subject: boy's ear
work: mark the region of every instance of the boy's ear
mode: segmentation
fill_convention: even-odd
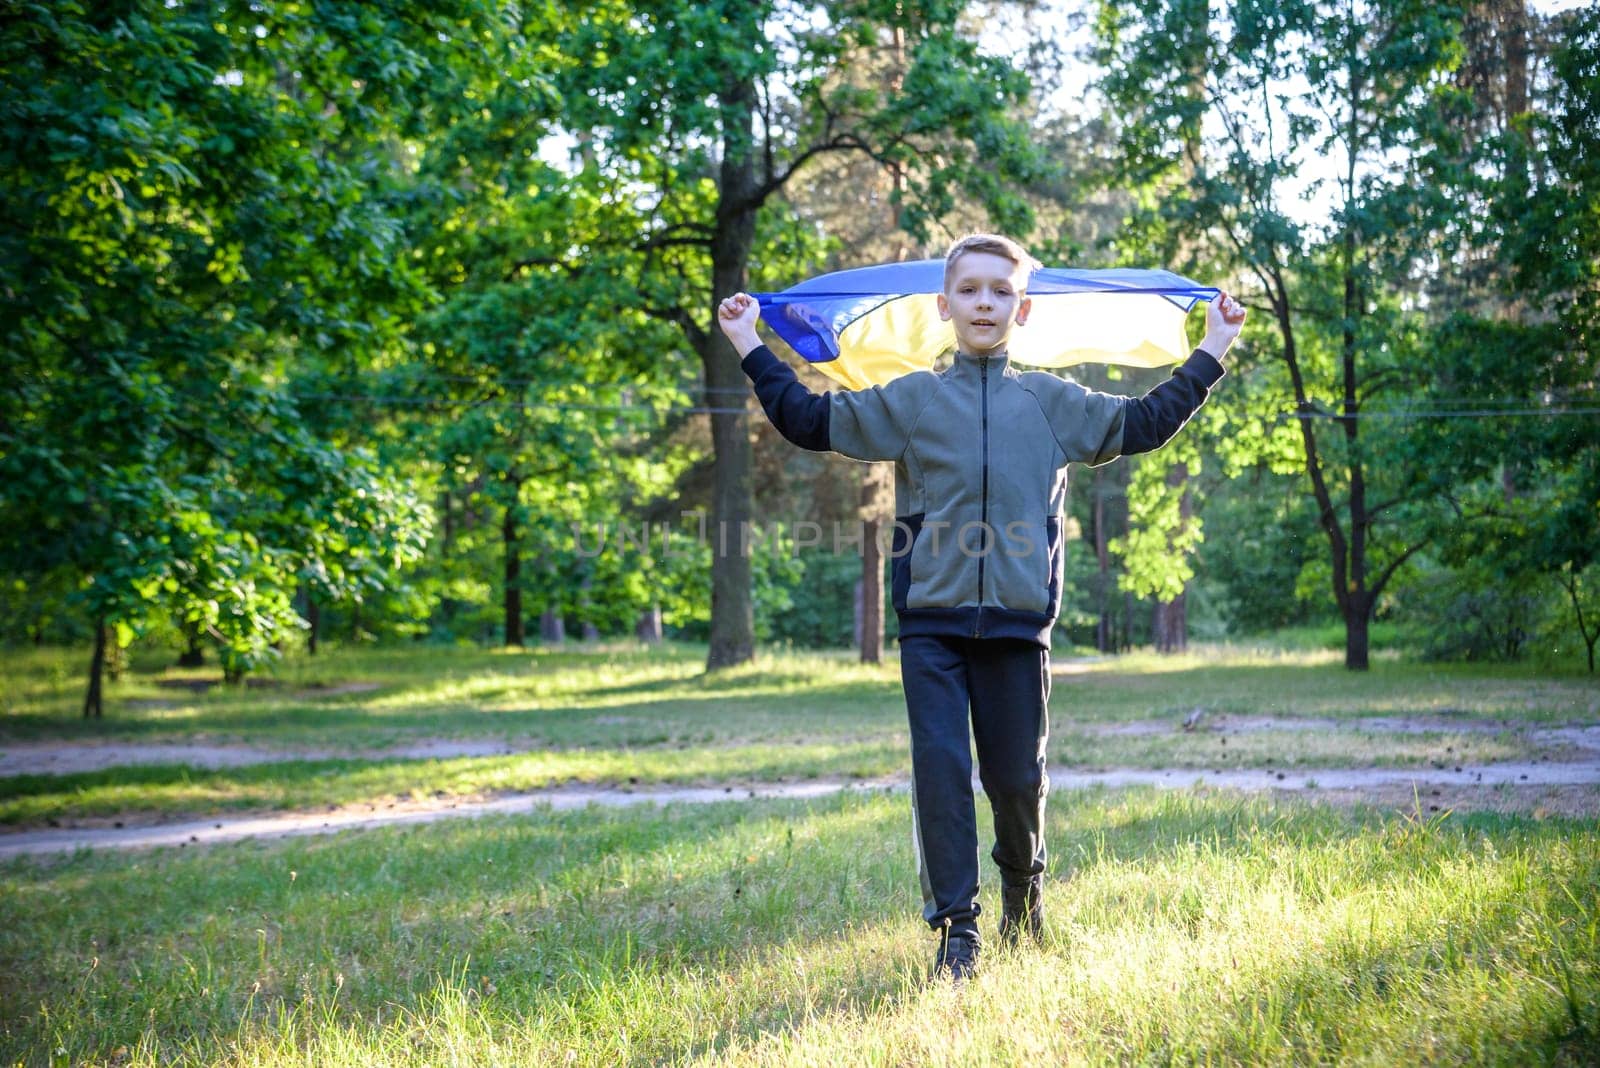
[[[948,299],[942,292],[936,295],[936,301],[939,318],[943,321],[950,321],[951,316]]]
[[[1024,297],[1019,304],[1015,319],[1017,325],[1023,325],[1026,321],[1031,311],[1032,302],[1030,297]]]

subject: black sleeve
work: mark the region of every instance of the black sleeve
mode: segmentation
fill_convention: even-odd
[[[741,368],[752,381],[755,393],[772,425],[793,444],[812,451],[828,451],[830,403],[827,394],[817,395],[801,383],[791,368],[763,345],[751,351],[741,362]]]
[[[1210,389],[1225,373],[1218,360],[1203,350],[1197,348],[1185,363],[1176,368],[1170,378],[1150,390],[1145,396],[1130,400],[1125,407],[1122,455],[1154,451],[1169,441],[1206,400]]]

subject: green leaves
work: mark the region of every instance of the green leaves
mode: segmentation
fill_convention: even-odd
[[[424,291],[396,248],[401,232],[387,202],[394,188],[391,139],[412,120],[405,84],[440,52],[440,27],[478,5],[434,5],[424,16],[401,4],[171,5],[149,0],[111,5],[36,5],[0,29],[4,98],[0,105],[0,261],[9,287],[0,325],[15,388],[0,398],[0,546],[5,565],[42,590],[66,574],[87,617],[113,622],[123,637],[159,616],[199,623],[229,651],[231,671],[256,663],[285,628],[299,624],[289,599],[304,574],[317,574],[326,588],[350,591],[379,581],[419,554],[427,512],[366,454],[338,451],[306,424],[285,390],[284,367],[311,346],[331,360],[367,360],[393,344]]]

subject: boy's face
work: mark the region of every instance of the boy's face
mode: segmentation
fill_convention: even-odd
[[[975,251],[961,254],[951,268],[945,291],[937,299],[940,318],[953,323],[959,351],[971,355],[992,355],[1004,352],[1013,328],[1024,323],[1031,308],[1031,301],[1025,295],[1026,270],[1001,255]]]

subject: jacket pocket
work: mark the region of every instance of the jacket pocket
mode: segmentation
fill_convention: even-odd
[[[911,580],[911,557],[914,546],[921,529],[925,512],[896,518],[891,546],[891,602],[897,612],[905,612]]]
[[[1046,613],[1056,592],[1051,557],[1050,520],[1043,524],[1031,521],[1014,520],[997,529],[987,557],[985,569],[989,576],[986,600],[1007,609],[1035,613]]]

